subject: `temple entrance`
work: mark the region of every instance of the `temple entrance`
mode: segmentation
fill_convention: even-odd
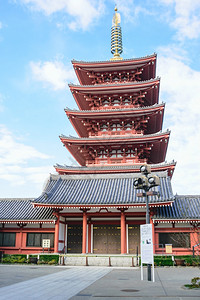
[[[94,238],[93,243],[93,253],[98,254],[117,254],[121,253],[121,244],[120,227],[116,225],[105,225],[103,226],[94,226],[93,229],[93,234]]]
[[[128,226],[128,241],[129,251],[128,253],[132,254],[136,254],[137,252],[137,245],[138,247],[138,253],[140,253],[140,234],[139,225],[135,225],[131,226]]]
[[[67,237],[68,235],[67,242],[67,253],[82,253],[82,226],[78,225],[74,225],[72,226],[68,226],[68,232]]]

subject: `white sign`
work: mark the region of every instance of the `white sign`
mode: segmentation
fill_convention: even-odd
[[[153,247],[152,230],[152,224],[146,224],[144,225],[140,225],[140,229],[141,245],[141,263],[144,264],[154,264],[153,253]]]
[[[42,248],[50,248],[50,239],[42,239]]]

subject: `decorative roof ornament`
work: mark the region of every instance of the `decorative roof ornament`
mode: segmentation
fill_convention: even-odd
[[[121,20],[120,14],[117,12],[117,8],[115,5],[115,12],[113,16],[111,32],[111,53],[113,54],[113,58],[109,59],[112,60],[122,60],[122,56],[121,58],[120,55],[123,51],[122,40],[122,35],[121,28],[120,24]]]

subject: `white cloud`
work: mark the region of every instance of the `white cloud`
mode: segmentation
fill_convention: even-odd
[[[36,11],[40,11],[47,15],[50,15],[54,13],[61,12],[67,13],[73,19],[68,22],[68,25],[71,29],[76,30],[80,28],[84,30],[88,29],[90,25],[100,17],[102,12],[104,9],[103,1],[101,0],[58,0],[21,0],[21,3],[25,4],[31,9]]]
[[[26,145],[18,141],[16,137],[3,125],[0,125],[0,166],[1,164],[0,173],[0,181],[4,180],[8,182],[13,186],[24,185],[31,182],[33,184],[40,184],[47,176],[47,172],[53,171],[53,168],[49,166],[31,167],[33,160],[37,159],[42,160],[46,160],[50,158],[49,156],[40,152],[31,146]]]
[[[48,61],[44,62],[30,62],[30,66],[31,70],[34,80],[42,82],[46,85],[50,86],[55,90],[59,90],[66,89],[67,85],[67,82],[71,81],[76,82],[77,80],[74,72],[71,66],[69,67],[65,66],[62,62],[56,61],[54,62]]]
[[[0,22],[0,29],[2,29],[3,25],[2,26],[2,22]]]
[[[161,92],[160,99],[165,102],[166,100],[165,123],[171,131],[171,136],[168,151],[168,160],[174,159],[178,161],[173,180],[176,188],[175,192],[188,194],[197,193],[199,194],[199,180],[198,167],[200,167],[200,157],[199,153],[200,143],[200,84],[200,72],[194,70],[186,64],[185,59],[177,56],[176,54],[170,56],[164,55],[159,56],[158,63],[158,69],[157,73],[161,76]]]
[[[32,147],[18,142],[14,136],[8,130],[5,126],[1,125],[0,128],[0,163],[1,165],[5,163],[14,165],[15,164],[23,164],[27,162],[27,160],[34,158],[46,159],[49,158],[47,155],[41,153]]]
[[[198,0],[192,0],[194,1],[188,0],[160,0],[160,2],[168,6],[174,6],[175,14],[175,18],[173,13],[172,15],[171,13],[170,24],[173,28],[177,30],[177,36],[179,40],[183,40],[184,38],[195,39],[193,38],[198,38],[200,35],[200,1]]]

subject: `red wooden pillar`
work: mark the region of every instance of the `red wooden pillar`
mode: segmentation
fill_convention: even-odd
[[[155,255],[156,253],[159,249],[159,232],[158,234],[155,230],[155,228],[157,224],[154,224],[154,228],[155,242]]]
[[[121,211],[121,254],[125,254],[126,252],[126,228],[125,215],[124,211]]]
[[[199,242],[198,232],[196,227],[194,225],[192,232],[190,234],[191,248],[192,250],[193,248],[193,246],[197,245]],[[198,250],[199,248],[200,247],[195,247],[196,248],[193,250]]]
[[[21,223],[19,224],[18,222],[17,226],[19,227],[19,232],[17,232],[16,237],[16,243],[15,247],[18,248],[19,253],[22,253],[22,250],[25,246],[26,248],[26,239],[25,241],[26,236],[23,232],[23,228],[27,225],[25,224],[21,224]]]
[[[86,249],[87,235],[87,215],[86,211],[83,211],[83,221],[82,236],[82,253],[84,254],[86,253]]]
[[[22,250],[22,242],[23,238],[22,233],[23,235],[22,230],[22,228],[20,228],[20,237],[19,238],[20,242],[19,249],[19,253],[23,252],[22,251],[21,248]]]
[[[89,221],[88,226],[88,253],[91,253],[91,224]]]
[[[57,220],[55,224],[55,228],[54,243],[54,253],[58,253],[59,236],[59,216],[57,213],[56,217],[57,215]]]

